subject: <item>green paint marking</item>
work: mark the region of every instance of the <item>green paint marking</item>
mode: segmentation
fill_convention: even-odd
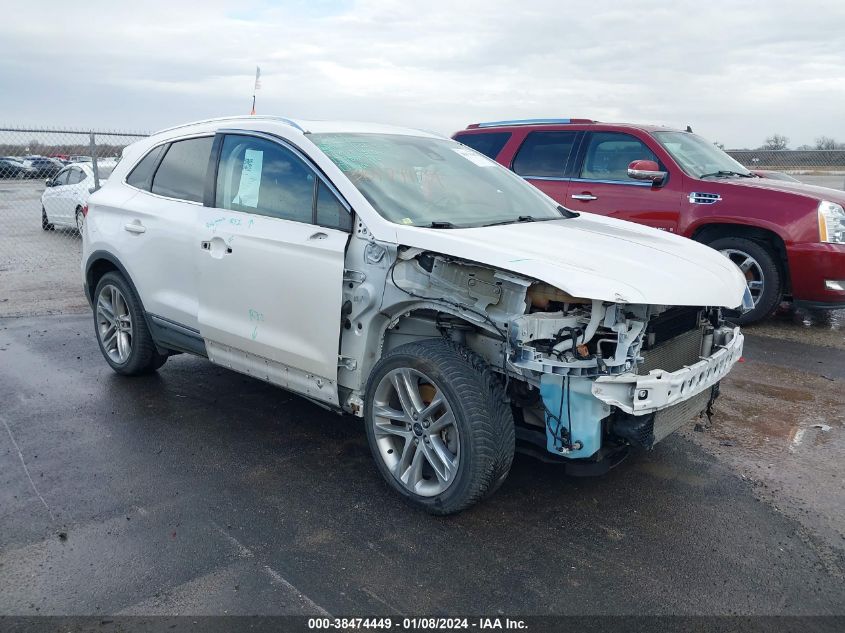
[[[251,321],[264,321],[264,314],[256,310],[250,308],[248,311],[249,319]]]

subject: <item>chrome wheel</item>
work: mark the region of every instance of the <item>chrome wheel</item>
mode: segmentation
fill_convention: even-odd
[[[132,319],[126,299],[117,287],[109,284],[102,287],[97,299],[96,310],[97,331],[102,347],[111,360],[119,364],[126,363],[132,351]]]
[[[747,285],[755,305],[756,306],[763,294],[764,289],[765,277],[763,270],[759,262],[753,257],[744,251],[733,249],[724,249],[719,251],[738,266],[746,279]]]
[[[460,461],[460,439],[453,411],[443,391],[423,372],[408,368],[399,368],[388,372],[379,382],[374,393],[372,423],[379,455],[395,479],[407,490],[421,496],[430,497],[443,493],[456,478]]]

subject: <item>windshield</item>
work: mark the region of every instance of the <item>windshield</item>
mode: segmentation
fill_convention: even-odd
[[[452,140],[404,135],[323,133],[310,135],[311,140],[340,168],[362,194],[383,217],[394,223],[418,226],[439,225],[443,228],[459,228],[511,222],[556,219],[564,217],[556,204],[529,184],[494,161]]]
[[[753,175],[746,168],[723,151],[708,141],[699,136],[688,132],[668,131],[653,132],[653,136],[672,156],[687,174],[699,178],[706,175],[720,175],[723,171],[727,175],[734,173],[749,176]]]

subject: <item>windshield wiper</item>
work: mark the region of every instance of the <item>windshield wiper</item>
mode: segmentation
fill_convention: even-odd
[[[721,176],[736,176],[749,178],[753,178],[755,175],[748,173],[744,173],[728,170],[720,170],[715,172],[703,174],[698,178],[716,177]]]
[[[568,210],[561,206],[556,207],[561,212],[562,216],[560,217],[536,218],[530,215],[521,215],[514,219],[510,219],[482,225],[486,227],[516,223],[524,223],[548,221],[561,219],[561,217],[566,218],[571,218],[578,217],[577,213]]]
[[[522,215],[514,219],[509,219],[486,224],[481,226],[487,227],[510,224],[515,223],[525,223],[539,221],[532,216],[528,215]],[[547,219],[558,219],[556,218],[544,218]]]
[[[557,205],[557,210],[561,212],[562,216],[568,219],[576,218],[580,216],[579,213],[566,208],[561,205]]]
[[[441,229],[452,229],[457,227],[453,223],[446,221],[432,221],[426,228]]]

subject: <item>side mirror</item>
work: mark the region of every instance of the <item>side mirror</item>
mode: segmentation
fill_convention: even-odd
[[[638,180],[650,181],[656,185],[663,183],[668,175],[666,171],[661,171],[659,166],[655,161],[649,160],[635,160],[629,164],[627,172],[630,178]]]
[[[51,178],[47,178],[45,182],[46,187],[52,187],[53,185],[53,181]]]

